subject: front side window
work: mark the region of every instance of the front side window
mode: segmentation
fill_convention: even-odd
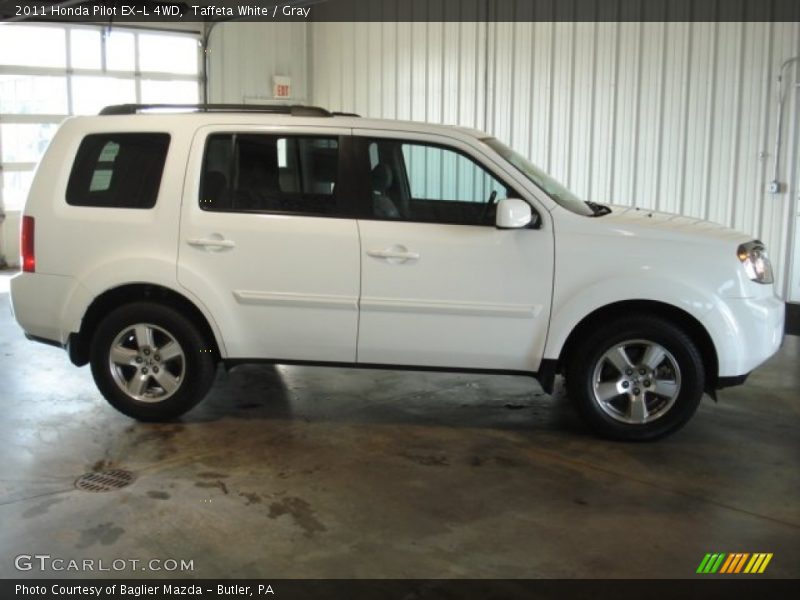
[[[471,158],[451,148],[402,140],[378,139],[366,142],[370,173],[370,201],[367,209],[372,218],[421,222],[478,225],[494,224],[495,205],[499,200],[510,197],[509,188]]]
[[[199,203],[202,210],[230,212],[270,212],[327,216],[339,213],[336,185],[338,176],[338,139],[328,137],[292,136],[240,133],[211,134],[207,139],[201,179]]]
[[[115,208],[148,209],[153,207],[156,202],[171,136],[165,133],[112,133],[87,135],[80,144],[67,186],[66,200],[69,205]]]

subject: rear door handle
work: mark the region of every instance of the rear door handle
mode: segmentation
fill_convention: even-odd
[[[420,254],[401,247],[399,248],[394,248],[377,250],[375,249],[366,251],[368,255],[375,258],[386,259],[393,261],[419,260]]]
[[[193,238],[191,239],[187,239],[187,243],[192,246],[222,249],[225,248],[235,248],[235,241],[224,239],[202,238]]]

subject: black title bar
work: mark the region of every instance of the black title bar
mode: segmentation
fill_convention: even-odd
[[[629,598],[700,600],[755,598],[760,600],[795,597],[796,581],[763,579],[759,577],[734,576],[723,578],[701,576],[690,580],[382,580],[186,580],[0,580],[0,598],[7,600],[29,599],[34,600],[121,600],[142,599],[165,600],[186,598],[214,600],[276,599],[285,600],[441,600],[498,600],[584,598],[588,600],[623,600]]]
[[[104,23],[127,22],[174,22],[257,21],[271,22],[324,21],[353,22],[382,21],[423,22],[428,21],[681,21],[752,21],[793,22],[800,21],[800,1],[796,0],[288,0],[282,3],[261,0],[179,1],[107,1],[63,2],[24,0],[0,0],[0,20],[18,22],[51,22],[55,21]]]

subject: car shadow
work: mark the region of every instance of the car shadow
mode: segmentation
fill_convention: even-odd
[[[581,435],[589,434],[559,384],[553,396],[545,393],[533,378],[518,376],[335,368],[331,367],[290,367],[281,365],[247,364],[227,371],[220,366],[214,385],[203,402],[180,420],[187,425],[215,422],[224,419],[234,419],[362,424],[383,424],[486,428],[516,431],[535,431],[548,430]]]

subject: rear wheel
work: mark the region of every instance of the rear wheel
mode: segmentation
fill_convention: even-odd
[[[207,341],[193,323],[173,308],[155,303],[141,302],[123,306],[110,313],[99,325],[93,338],[91,349],[91,368],[96,384],[110,404],[128,416],[145,421],[170,420],[190,410],[205,396],[213,381],[215,370],[215,360]]]
[[[664,319],[646,316],[637,316],[608,322],[588,336],[573,353],[568,363],[567,391],[580,413],[596,432],[606,437],[625,440],[652,440],[676,431],[688,421],[697,409],[704,390],[704,366],[699,352],[693,341],[679,328]]]

